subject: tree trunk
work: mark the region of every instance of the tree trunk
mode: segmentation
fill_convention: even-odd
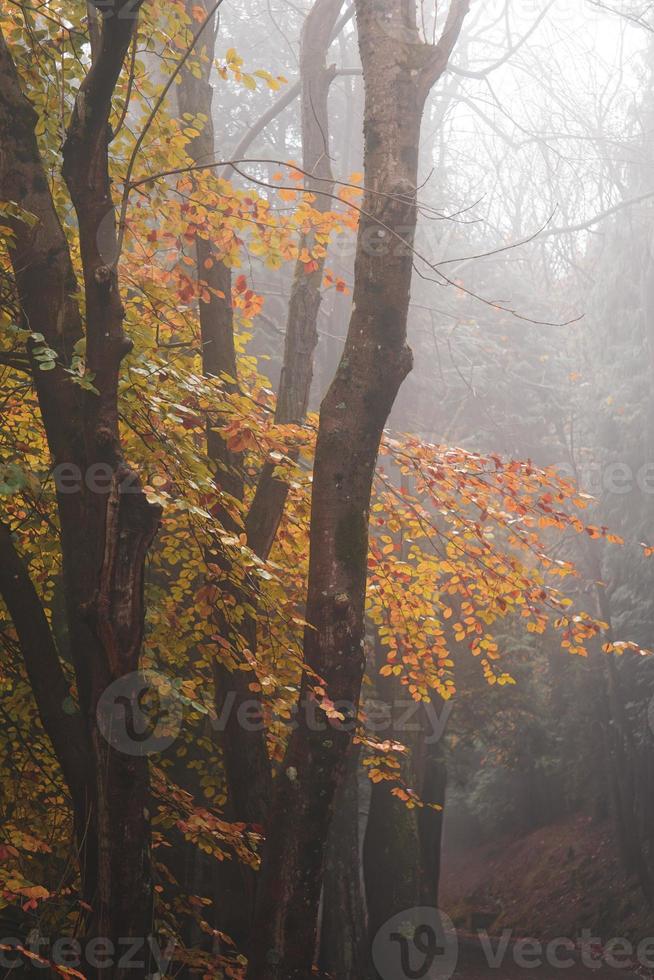
[[[328,96],[335,69],[326,65],[326,57],[343,0],[317,0],[306,18],[302,33],[300,55],[303,168],[310,176],[305,179],[305,188],[317,195],[313,207],[319,213],[328,212],[334,203],[329,196],[335,190],[330,158]],[[326,256],[318,255],[315,259],[316,268],[308,274],[303,261],[297,260],[292,286],[286,327],[284,355],[276,406],[275,420],[277,424],[302,423],[306,418],[313,375],[314,354],[318,340],[317,322],[322,298],[322,285]],[[246,522],[249,544],[260,557],[268,557],[284,510],[288,487],[285,482],[273,477],[275,463],[267,462],[264,466]],[[316,245],[315,235],[310,233],[302,236],[299,247],[311,253]]]
[[[327,211],[332,204],[327,196],[333,188],[329,157],[329,121],[327,103],[333,72],[326,67],[325,60],[342,0],[317,0],[306,19],[301,38],[302,137],[304,169],[316,178],[307,180],[308,189],[324,192],[317,195],[316,210]],[[229,693],[236,695],[222,739],[227,776],[237,819],[265,826],[271,793],[271,772],[265,748],[265,737],[261,731],[245,732],[237,723],[239,705],[254,700],[247,672],[230,673],[216,664],[216,710],[221,713]],[[303,421],[307,412],[313,368],[313,357],[317,339],[317,318],[320,305],[324,259],[318,259],[318,269],[307,276],[302,262],[297,262],[289,307],[283,364],[277,401],[275,421],[280,424]],[[274,463],[265,463],[246,520],[247,543],[260,558],[268,558],[284,509],[288,488],[284,482],[273,478]],[[248,620],[245,626],[248,647],[253,653],[256,648],[256,622]],[[305,236],[300,247],[312,248],[313,236]]]
[[[654,885],[644,849],[648,839],[643,840],[638,823],[640,791],[635,772],[638,758],[638,751],[632,725],[625,709],[625,699],[617,666],[612,655],[597,654],[602,657],[605,700],[611,721],[607,728],[609,778],[613,805],[613,812],[622,861],[627,873],[636,876],[646,899],[650,906],[654,901]],[[596,551],[589,542],[587,546],[588,561],[595,586],[599,615],[609,625],[604,638],[609,644],[614,640],[611,603],[602,580],[601,564]]]
[[[245,731],[238,722],[238,706],[256,698],[250,689],[251,675],[243,671],[231,672],[217,659],[214,667],[217,714],[223,714],[228,697],[235,695],[220,739],[228,786],[232,818],[262,827],[265,823],[269,804],[271,773],[263,731]],[[302,120],[305,169],[317,178],[309,183],[311,189],[330,192],[333,188],[329,166],[327,97],[333,73],[323,65],[342,0],[319,0],[307,17],[302,38],[301,68],[303,81]],[[303,264],[298,262],[290,303],[283,370],[276,412],[276,422],[302,421],[306,414],[312,375],[313,354],[317,337],[316,326],[324,266],[322,258],[316,271],[307,276]],[[196,240],[196,257],[199,282],[209,288],[209,302],[199,301],[204,374],[217,377],[227,374],[237,384],[231,300],[231,271],[213,256],[211,243],[199,235]],[[203,112],[208,120],[201,134],[191,143],[190,153],[198,162],[209,162],[215,155],[215,137],[212,119],[212,90],[210,80],[214,43],[209,39],[201,53],[200,74],[184,71],[179,93],[179,111]],[[262,558],[268,557],[284,508],[288,487],[272,477],[273,465],[265,465],[246,523],[249,546]],[[207,437],[208,456],[216,463],[216,485],[241,501],[243,492],[238,459],[232,456],[215,430],[215,419]],[[244,916],[250,921],[255,888],[250,869],[243,869]],[[256,622],[247,618],[240,637],[252,652],[256,647]],[[316,209],[324,211],[330,208],[329,197],[318,195]],[[314,247],[311,235],[301,245]],[[225,294],[225,299],[214,296],[216,288]],[[205,270],[208,262],[213,262],[209,274]],[[221,628],[229,632],[229,624],[222,623]],[[228,514],[220,514],[230,526]],[[226,885],[233,896],[233,883]],[[189,13],[195,5],[188,1]],[[238,928],[239,939],[244,929]]]
[[[240,502],[243,496],[243,481],[240,455],[229,450],[217,427],[220,423],[221,401],[238,389],[238,378],[232,300],[232,270],[220,258],[209,235],[195,234],[194,243],[197,281],[202,294],[198,301],[203,373],[205,377],[219,379],[223,387],[206,427],[206,452],[213,465],[216,489],[221,496],[214,510],[224,525],[237,533],[243,530],[223,503],[222,495],[226,494]],[[228,787],[226,816],[252,824],[260,824],[270,781],[270,771],[263,732],[244,732],[238,725],[236,711],[231,710],[225,728],[218,738]],[[213,87],[211,79],[215,58],[215,47],[218,30],[218,23],[205,32],[194,53],[193,64],[187,64],[182,71],[177,93],[179,115],[202,113],[206,118],[200,133],[190,141],[187,152],[195,164],[207,165],[216,157],[216,140],[213,116]],[[228,935],[240,950],[247,939],[254,899],[255,879],[252,869],[237,862],[225,862],[217,868],[212,867],[212,888],[215,898],[217,928]],[[216,710],[221,715],[228,692],[236,688],[241,699],[254,698],[249,689],[251,674],[241,671],[231,672],[217,657],[213,664]],[[206,559],[224,572],[223,589],[233,592],[237,587],[230,581],[230,566],[227,557],[208,548]],[[199,6],[207,17],[211,5],[206,1],[186,0],[186,11],[192,25]],[[233,634],[231,625],[216,613],[216,629],[222,636],[230,636],[237,648],[240,639]],[[197,891],[191,880],[186,882],[190,893]]]
[[[401,776],[405,783],[414,789],[425,806],[409,809],[404,802],[391,794],[388,783],[382,782],[373,785],[364,845],[364,874],[369,923],[369,936],[371,944],[377,932],[390,918],[407,909],[420,906],[438,907],[442,833],[444,809],[436,810],[428,804],[445,807],[446,770],[442,739],[434,742],[435,730],[423,704],[415,704],[416,710],[408,724],[394,724],[388,736],[404,745],[406,750],[401,759]],[[379,693],[391,710],[395,721],[406,720],[407,690],[394,676],[376,678]],[[434,695],[434,702],[442,702]]]
[[[124,2],[107,3],[101,33],[93,47],[93,63],[77,95],[64,148],[64,174],[77,216],[84,281],[85,321],[83,330],[69,248],[53,205],[34,133],[36,114],[22,94],[20,80],[5,43],[0,35],[0,194],[40,218],[34,233],[16,220],[10,252],[22,314],[32,333],[40,333],[57,355],[57,367],[44,373],[34,359],[32,369],[54,467],[73,466],[80,482],[72,491],[57,486],[66,606],[72,656],[91,761],[93,782],[79,845],[84,898],[91,907],[90,934],[114,941],[146,940],[152,926],[149,821],[150,799],[146,758],[117,751],[105,739],[98,725],[98,702],[110,684],[138,670],[143,628],[143,575],[146,553],[158,526],[160,510],[148,502],[121,452],[117,397],[120,363],[132,345],[123,332],[124,312],[118,287],[116,235],[108,165],[109,121],[114,90],[136,23],[138,3],[126,14]],[[65,370],[83,332],[86,339],[86,362],[98,393],[79,389]],[[102,474],[93,488],[86,478],[93,472]],[[110,975],[120,979],[126,971],[117,965]],[[141,971],[129,970],[131,976],[146,975],[146,963]],[[37,698],[51,696],[35,690]]]
[[[334,818],[330,830],[326,853],[320,937],[319,967],[325,974],[338,980],[369,980],[372,976],[366,922],[366,915],[362,884],[359,818],[359,785],[360,751],[359,746],[352,745],[348,755],[345,777],[336,797]]]
[[[413,14],[402,0],[357,0],[356,8],[366,93],[364,173],[366,189],[357,243],[353,313],[342,359],[321,407],[313,483],[305,659],[309,669],[321,677],[331,700],[347,702],[357,712],[365,662],[363,645],[370,495],[380,440],[399,387],[411,368],[411,353],[405,342],[412,268],[420,125],[425,96],[445,67],[467,9],[467,2],[453,4],[442,39],[436,47],[421,45]],[[342,780],[351,736],[349,727],[329,723],[319,708],[317,718],[327,721],[327,731],[322,730],[301,710],[276,786],[262,868],[248,977],[252,980],[306,980],[311,971],[325,848],[337,790]],[[315,698],[313,681],[306,674],[301,689],[301,705]]]
[[[442,849],[442,843],[447,783],[447,769],[444,746],[440,741],[434,745],[422,745],[421,776],[419,793],[424,804],[435,804],[441,808],[437,810],[428,805],[418,811],[418,829],[421,855],[420,868],[421,898],[420,905],[438,908]]]

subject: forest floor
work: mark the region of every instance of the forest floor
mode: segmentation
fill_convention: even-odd
[[[506,980],[532,975],[542,980],[564,976],[571,980],[592,975],[597,980],[618,976],[624,979],[654,977],[654,937],[647,947],[643,942],[654,936],[654,915],[646,906],[636,882],[629,880],[622,872],[609,826],[580,815],[521,836],[516,835],[481,846],[449,847],[445,841],[440,906],[454,920],[459,936],[460,958],[455,980],[481,980],[494,976]],[[532,937],[546,947],[554,938],[574,943],[576,965],[531,967],[515,966],[526,947],[520,941]],[[507,946],[500,965],[489,967],[484,945],[497,949],[499,940],[504,935]],[[561,946],[553,955],[566,961],[566,950]],[[538,960],[538,954],[527,951],[530,961]],[[633,949],[617,945],[616,940],[624,940]],[[612,950],[617,968],[609,968]],[[582,948],[588,964],[582,965]],[[552,960],[543,952],[543,961]]]

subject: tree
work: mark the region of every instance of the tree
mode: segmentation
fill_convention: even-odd
[[[395,0],[379,5],[360,0],[356,9],[366,92],[364,181],[366,188],[358,237],[353,312],[345,350],[332,385],[322,403],[314,469],[311,521],[311,551],[306,614],[305,657],[308,668],[323,678],[332,697],[358,704],[365,663],[363,649],[370,493],[381,436],[399,386],[410,369],[411,359],[405,340],[412,266],[411,243],[416,222],[415,201],[421,116],[425,98],[446,67],[469,5],[465,1],[453,3],[439,44],[421,47],[414,13]],[[336,791],[342,781],[350,736],[343,730],[328,738],[311,730],[304,720],[292,735],[276,791],[265,849],[249,974],[253,978],[305,978],[311,969],[325,845]],[[382,262],[370,245],[392,238]],[[304,678],[302,698],[310,697],[310,686]]]
[[[120,364],[132,346],[123,329],[123,308],[116,271],[117,238],[108,161],[113,93],[134,31],[139,5],[117,2],[103,5],[102,27],[93,47],[93,62],[84,77],[68,124],[62,159],[65,179],[75,211],[83,278],[83,301],[77,298],[77,281],[71,257],[72,244],[57,214],[35,134],[38,116],[28,99],[4,34],[0,35],[0,140],[3,150],[0,166],[0,197],[16,205],[8,244],[41,417],[56,473],[66,469],[75,487],[58,484],[58,508],[68,631],[80,702],[74,740],[64,737],[73,722],[64,720],[62,702],[56,700],[63,686],[45,618],[38,616],[45,646],[35,649],[32,622],[22,624],[24,647],[39,665],[43,657],[58,682],[52,687],[37,686],[41,714],[58,753],[75,806],[75,821],[85,901],[92,910],[88,934],[112,939],[148,936],[151,919],[150,844],[147,810],[149,798],[147,759],[117,753],[98,732],[97,704],[108,684],[138,670],[143,628],[143,580],[145,559],[159,522],[160,509],[146,499],[135,473],[124,459],[118,422],[117,394]],[[36,603],[24,568],[18,579],[5,580],[5,599],[17,615]],[[90,384],[80,387],[70,369],[83,341]],[[18,567],[7,530],[2,540],[7,559]],[[88,473],[103,475],[102,491],[89,490]]]
[[[397,909],[387,885],[390,867],[403,869],[404,901],[435,902],[444,772],[440,752],[426,753],[425,731],[406,738],[396,717],[382,740],[368,726],[369,697],[361,697],[363,673],[389,701],[405,696],[426,710],[451,700],[463,673],[463,700],[482,695],[459,664],[496,689],[485,723],[511,681],[515,657],[503,658],[507,635],[562,633],[564,649],[581,656],[610,627],[583,611],[584,590],[569,588],[582,610],[550,583],[574,568],[549,548],[561,531],[612,540],[607,528],[585,525],[576,513],[589,504],[582,493],[529,463],[434,445],[424,438],[383,435],[399,388],[410,366],[406,332],[413,262],[437,269],[414,239],[417,212],[442,215],[417,192],[422,109],[427,94],[444,70],[467,13],[465,1],[439,11],[440,43],[422,41],[410,3],[358,1],[357,9],[366,93],[366,178],[337,179],[331,148],[335,117],[326,95],[339,69],[329,68],[329,45],[349,16],[336,0],[317,0],[305,22],[300,53],[302,114],[277,160],[219,160],[232,110],[242,120],[265,86],[275,91],[285,82],[265,69],[253,71],[234,47],[220,51],[213,3],[153,3],[139,29],[117,16],[65,19],[56,4],[36,16],[25,4],[2,9],[4,36],[0,181],[1,379],[10,421],[0,434],[2,517],[0,528],[0,644],[12,687],[0,686],[0,751],[11,814],[0,872],[0,894],[25,938],[42,916],[74,935],[75,863],[68,852],[70,813],[64,779],[74,804],[82,879],[81,899],[93,934],[147,936],[149,930],[178,941],[175,969],[242,977],[248,955],[252,977],[308,977],[314,961],[320,889],[324,882],[323,939],[339,930],[344,942],[324,968],[364,973],[367,955],[358,870],[357,782],[363,766],[374,786],[365,862],[380,875],[370,914],[372,929]],[[155,757],[124,756],[104,742],[95,709],[140,666],[163,675],[162,703],[184,711],[187,723]],[[342,360],[317,417],[310,412],[313,362],[323,292],[346,294],[326,255],[333,233],[358,226],[354,308]],[[449,351],[483,361],[486,406],[501,406],[511,379],[500,339],[489,340],[456,307],[473,299],[460,280],[446,298],[458,330]],[[276,398],[248,344],[251,331],[263,325],[264,278],[290,289],[282,378]],[[455,439],[488,439],[487,420],[456,362],[445,368],[440,416]],[[515,329],[525,344],[521,429],[537,444],[542,431],[538,345],[523,318]],[[446,145],[457,133],[447,114],[457,83],[438,102],[431,120]],[[470,194],[463,170],[448,183],[446,155],[438,191],[449,199]],[[325,852],[357,867],[350,880],[324,879]],[[498,263],[480,281],[488,294],[517,279]],[[420,361],[429,362],[430,318],[421,311]],[[508,334],[511,311],[476,298]],[[463,252],[484,236],[450,224]],[[519,229],[520,190],[500,217]],[[408,829],[411,849],[389,838],[390,825]],[[117,234],[110,194],[122,188]],[[286,161],[303,138],[303,166]],[[70,466],[80,471],[81,486],[69,494]],[[63,160],[58,143],[62,124],[70,132]],[[73,292],[73,274],[82,272],[85,295]],[[529,674],[532,645],[517,665]],[[156,857],[147,861],[150,821]]]

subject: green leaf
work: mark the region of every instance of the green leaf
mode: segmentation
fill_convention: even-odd
[[[0,496],[11,496],[21,490],[27,484],[27,477],[23,470],[17,465],[12,463],[0,468]]]

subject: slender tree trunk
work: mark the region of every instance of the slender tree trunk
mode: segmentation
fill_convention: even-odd
[[[216,711],[219,716],[226,715],[226,726],[217,739],[221,752],[228,789],[227,814],[230,819],[261,826],[270,790],[271,773],[263,731],[244,730],[239,724],[237,711],[239,703],[255,698],[249,687],[253,676],[247,671],[230,671],[217,656],[213,664]],[[198,302],[203,375],[220,380],[224,399],[239,389],[232,301],[232,270],[217,253],[210,235],[196,234],[194,242],[197,279],[201,294]],[[188,154],[195,163],[208,164],[217,157],[216,138],[213,116],[213,91],[212,76],[218,27],[206,31],[189,64],[182,71],[177,93],[179,113],[204,114],[206,120],[200,133],[188,145]],[[215,898],[217,927],[231,938],[239,949],[243,948],[249,932],[256,884],[254,870],[237,862],[224,862],[214,873],[213,889]],[[243,498],[242,461],[239,454],[231,452],[217,429],[220,422],[221,406],[217,403],[206,426],[207,454],[213,465],[216,489],[222,497],[214,509],[224,526],[238,533],[242,528],[222,501],[224,493],[240,502]],[[226,592],[238,592],[230,578],[230,563],[226,556],[210,549],[206,559],[224,572],[220,583]],[[215,612],[216,630],[231,639],[236,649],[243,645],[243,638],[223,616]],[[208,0],[186,0],[186,10],[193,25],[195,9],[200,5],[206,17],[211,6]],[[237,695],[237,703],[229,707],[230,691]]]
[[[329,210],[331,203],[327,195],[334,189],[329,160],[329,120],[327,103],[329,88],[334,72],[326,67],[325,59],[343,0],[317,0],[306,19],[301,38],[300,68],[301,72],[303,164],[306,171],[314,176],[306,181],[308,189],[318,192],[315,207],[320,213]],[[237,817],[262,826],[266,824],[271,792],[270,768],[265,750],[265,737],[260,731],[244,732],[237,722],[239,705],[254,700],[247,673],[229,674],[217,664],[216,677],[217,710],[221,712],[229,695],[236,695],[222,739],[228,781]],[[320,305],[324,258],[316,259],[317,269],[307,275],[303,262],[297,261],[288,314],[283,364],[275,414],[276,423],[303,422],[307,412],[313,369],[313,359],[317,338],[317,318]],[[265,463],[246,520],[247,543],[260,558],[268,558],[284,510],[288,489],[284,482],[273,478],[274,463]],[[245,626],[249,650],[255,651],[257,624],[250,619]],[[300,245],[311,250],[315,244],[314,235],[306,235]]]
[[[380,782],[372,785],[369,811],[364,840],[363,863],[370,943],[385,922],[399,912],[420,905],[420,864],[421,854],[417,810],[407,808],[404,802],[393,796],[388,782]],[[401,757],[401,776],[406,783],[417,791],[415,761],[416,732],[408,733],[405,726],[397,723],[405,717],[406,690],[395,676],[379,676],[379,669],[386,660],[382,646],[378,639],[375,644],[374,669],[375,691],[390,713],[391,726],[386,736],[404,745],[406,750]]]
[[[317,195],[313,207],[319,214],[332,210],[333,202],[329,196],[335,190],[330,160],[330,138],[328,96],[336,68],[326,66],[326,56],[343,0],[317,0],[306,18],[302,33],[300,54],[303,169],[312,176],[305,178],[305,188]],[[308,274],[303,261],[297,260],[291,292],[286,328],[284,356],[277,399],[275,420],[278,424],[301,423],[306,418],[313,375],[314,354],[318,340],[318,317],[322,299],[322,287],[326,256],[318,253],[314,258],[315,268]],[[288,488],[285,482],[273,477],[274,463],[270,462],[264,466],[246,522],[249,544],[260,557],[266,557],[270,552],[284,509]],[[312,253],[318,243],[314,233],[307,233],[300,241],[300,250]]]
[[[627,873],[637,877],[644,895],[650,905],[654,902],[654,886],[652,882],[651,870],[646,859],[644,847],[646,843],[640,832],[638,817],[640,792],[635,773],[638,751],[632,725],[625,709],[625,700],[618,669],[612,655],[604,659],[605,702],[610,714],[611,723],[608,728],[609,766],[614,815],[623,864]],[[596,552],[589,542],[587,553],[593,580],[596,584],[596,592],[599,615],[608,625],[606,641],[613,642],[612,612],[610,600],[602,581],[601,566]]]
[[[373,785],[364,845],[364,871],[370,943],[385,922],[398,913],[417,906],[438,907],[443,822],[447,773],[441,732],[437,742],[432,716],[428,715],[426,705],[418,704],[410,722],[411,730],[405,725],[393,726],[389,736],[406,746],[401,768],[402,778],[418,795],[425,806],[408,809],[405,803],[391,794],[388,784],[382,782]],[[397,720],[406,719],[407,690],[392,676],[378,679],[380,694],[390,706]],[[435,695],[431,707],[443,706]],[[432,803],[442,809],[433,809]]]
[[[226,713],[226,724],[220,740],[229,791],[232,817],[261,827],[265,822],[269,802],[271,773],[263,732],[242,729],[238,721],[238,706],[255,698],[250,688],[251,678],[246,671],[230,672],[217,659],[214,668],[217,713]],[[329,163],[327,98],[333,71],[324,67],[325,58],[342,0],[319,0],[307,17],[302,38],[302,119],[305,169],[317,177],[308,186],[329,193],[333,188]],[[276,415],[277,422],[302,421],[306,413],[312,374],[313,354],[317,337],[316,325],[324,265],[321,257],[316,271],[307,276],[303,263],[298,262],[290,301],[284,361]],[[213,254],[210,240],[197,235],[196,254],[199,284],[208,288],[209,302],[199,302],[204,374],[208,376],[233,378],[233,386],[238,385],[231,303],[231,270]],[[212,117],[212,89],[210,79],[216,36],[207,38],[200,52],[199,71],[184,71],[179,92],[179,112],[202,112],[208,118],[201,134],[190,143],[190,156],[203,163],[215,158],[215,136]],[[265,465],[246,524],[249,544],[260,557],[268,557],[288,494],[286,484],[272,479],[273,465]],[[207,434],[208,455],[216,465],[216,486],[240,500],[244,496],[238,461],[229,451],[215,429],[215,419]],[[250,870],[244,869],[244,916],[249,919],[254,898],[254,883]],[[256,647],[256,622],[247,619],[242,632],[250,651]],[[218,887],[229,895],[230,905],[236,891],[236,882],[222,881]],[[318,195],[316,209],[324,211],[330,208],[329,197]],[[301,246],[311,248],[315,245],[313,236],[306,236]],[[237,915],[233,926],[241,939],[243,931]],[[189,1],[186,8],[191,15],[195,5]],[[228,526],[231,518],[221,512]]]
[[[262,827],[265,822],[270,795],[270,766],[266,752],[265,735],[260,731],[245,731],[238,722],[238,706],[255,698],[250,688],[251,676],[243,671],[231,672],[215,661],[216,709],[223,715],[229,697],[235,695],[220,739],[234,818]],[[327,96],[333,72],[325,67],[324,61],[342,0],[319,0],[307,17],[302,37],[303,117],[304,167],[316,177],[309,187],[329,192],[333,188],[329,166]],[[303,264],[298,262],[290,303],[284,361],[276,414],[276,422],[302,421],[307,413],[324,259],[320,257],[317,270],[307,276]],[[195,245],[199,282],[209,288],[209,302],[199,302],[203,352],[203,370],[207,376],[229,376],[237,385],[237,374],[231,302],[231,270],[213,255],[210,241],[198,235]],[[200,61],[200,74],[185,71],[179,91],[180,111],[204,112],[208,120],[201,134],[191,143],[190,154],[203,163],[215,158],[215,137],[212,119],[212,91],[210,79],[215,40],[207,39]],[[246,523],[249,544],[260,557],[267,558],[285,505],[287,485],[272,478],[273,465],[265,465]],[[208,431],[208,454],[216,465],[216,486],[240,500],[244,495],[238,459],[231,454],[215,430],[215,419]],[[256,649],[256,622],[247,619],[243,632],[249,650]],[[330,208],[329,198],[318,194],[316,209],[323,212]],[[316,243],[311,235],[301,243],[310,249]],[[247,891],[254,895],[251,881]],[[214,296],[217,289],[225,298]]]

